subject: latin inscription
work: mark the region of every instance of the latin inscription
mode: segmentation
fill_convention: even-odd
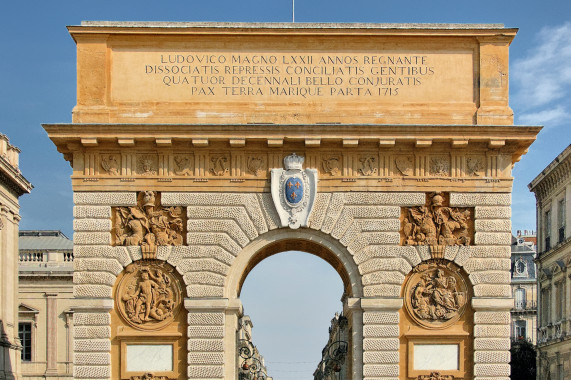
[[[121,101],[140,100],[159,101],[218,101],[222,98],[239,101],[244,99],[267,102],[282,100],[294,101],[355,100],[376,102],[439,101],[454,96],[456,101],[473,101],[473,61],[471,52],[457,52],[447,55],[421,51],[389,51],[348,53],[328,52],[254,52],[156,51],[131,51],[115,49],[113,53],[113,64],[112,77],[120,78],[124,86],[112,85],[112,99]]]
[[[288,55],[208,54],[159,54],[158,63],[146,64],[144,68],[144,74],[160,81],[165,87],[182,86],[187,88],[191,95],[213,96],[217,95],[232,96],[294,96],[304,98],[330,96],[398,96],[404,87],[422,86],[425,78],[435,74],[435,69],[426,55]]]

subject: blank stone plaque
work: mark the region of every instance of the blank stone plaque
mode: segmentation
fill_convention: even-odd
[[[459,346],[456,344],[414,344],[414,370],[459,370]]]
[[[127,345],[127,372],[142,372],[165,371],[173,371],[173,346],[169,344],[165,345]]]

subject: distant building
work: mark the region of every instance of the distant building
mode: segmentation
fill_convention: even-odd
[[[22,348],[21,354],[22,364],[22,378],[27,380],[54,379],[73,379],[73,373],[73,309],[73,242],[60,231],[19,231],[19,319],[18,330]]]
[[[329,329],[329,339],[322,351],[322,358],[313,374],[315,380],[345,380],[351,378],[351,370],[350,363],[346,360],[348,352],[349,340],[349,336],[348,319],[341,314],[337,313],[331,321],[331,325]]]
[[[19,168],[19,149],[11,144],[5,135],[0,134],[0,379],[11,379],[20,378],[20,344],[18,340],[18,315],[17,311],[18,269],[17,265],[18,245],[18,234],[20,217],[19,212],[19,197],[31,191],[32,186],[22,174]]]
[[[539,293],[538,306],[538,322],[539,326],[537,339],[538,353],[538,379],[562,380],[571,378],[571,282],[568,269],[571,264],[571,233],[568,227],[571,223],[571,149],[570,145],[553,160],[528,186],[531,191],[535,193],[537,212],[538,251],[537,264]]]
[[[259,352],[256,346],[253,345],[252,334],[253,323],[248,315],[243,315],[239,321],[239,327],[237,333],[237,340],[238,344],[237,351],[238,373],[238,380],[272,380],[272,377],[267,376],[267,370],[263,356]]]
[[[536,345],[537,295],[537,279],[535,262],[536,250],[536,235],[534,231],[518,231],[511,248],[511,282],[512,292],[514,299],[514,307],[511,312],[512,338],[518,340],[525,339]]]

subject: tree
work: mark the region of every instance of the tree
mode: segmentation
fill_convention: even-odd
[[[534,345],[526,339],[516,339],[512,341],[510,350],[511,354],[511,360],[510,364],[511,368],[511,379],[518,380],[536,380],[536,350]]]

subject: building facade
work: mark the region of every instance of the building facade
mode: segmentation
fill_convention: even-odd
[[[514,299],[514,307],[511,312],[512,334],[512,339],[517,340],[525,339],[534,345],[536,344],[537,316],[537,279],[535,262],[536,250],[536,238],[535,233],[526,231],[522,234],[519,230],[512,244],[511,254],[512,266],[511,280],[512,292]]]
[[[537,260],[538,282],[538,335],[537,339],[538,355],[538,379],[562,380],[571,377],[571,281],[568,269],[571,265],[571,206],[571,144],[549,164],[529,185],[529,189],[535,193],[537,212],[538,255]]]
[[[56,379],[73,379],[73,242],[60,231],[19,231],[19,319],[18,330],[22,348],[22,379],[37,380],[49,378]]]
[[[23,176],[19,168],[19,149],[11,144],[5,135],[0,134],[0,379],[20,379],[20,344],[18,338],[18,234],[20,217],[19,212],[19,196],[31,192],[32,186]]]

